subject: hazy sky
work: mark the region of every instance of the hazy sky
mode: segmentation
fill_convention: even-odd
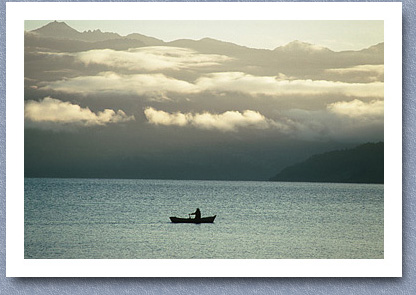
[[[326,47],[335,51],[348,50],[359,50],[384,41],[384,21],[268,21],[264,20],[256,21],[138,21],[124,21],[64,20],[67,24],[79,31],[100,29],[104,32],[115,32],[123,36],[136,32],[168,41],[185,38],[198,39],[209,37],[250,47],[272,49],[286,44],[294,40],[299,40]],[[42,20],[40,21],[25,21],[25,30],[29,31],[40,27],[50,22],[50,20]]]

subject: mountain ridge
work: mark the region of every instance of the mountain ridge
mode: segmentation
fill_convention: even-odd
[[[96,42],[117,39],[128,39],[137,40],[143,42],[145,46],[150,46],[167,45],[174,46],[186,44],[189,48],[202,50],[206,45],[219,46],[221,50],[236,50],[244,54],[249,50],[261,52],[262,51],[285,53],[291,51],[307,52],[312,54],[325,53],[337,53],[360,52],[376,53],[376,51],[380,52],[380,44],[381,44],[384,51],[384,42],[360,50],[354,50],[332,51],[331,49],[321,46],[297,40],[292,41],[287,44],[271,49],[265,49],[253,48],[207,37],[198,40],[188,39],[179,39],[168,42],[149,36],[138,33],[133,33],[123,36],[113,32],[103,32],[99,29],[80,32],[70,26],[64,22],[59,22],[55,20],[37,29],[28,32],[44,38],[69,39],[87,42]]]
[[[60,39],[70,39],[82,41],[92,42],[105,41],[105,40],[122,38],[119,34],[110,32],[102,32],[98,28],[97,30],[80,32],[73,28],[68,25],[64,22],[53,21],[35,30],[29,31],[43,37],[50,37]]]
[[[324,182],[347,183],[384,183],[384,142],[368,143],[357,146],[351,149],[337,150],[311,156],[304,161],[285,168],[280,172],[268,180],[275,181],[302,182]]]

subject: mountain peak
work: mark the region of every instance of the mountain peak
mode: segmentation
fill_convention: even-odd
[[[55,20],[38,29],[31,31],[31,32],[44,37],[62,39],[68,39],[85,41],[92,42],[102,41],[121,38],[121,36],[116,33],[106,33],[101,31],[100,29],[84,31],[82,33],[74,29],[68,25],[64,22],[60,22]]]
[[[67,28],[73,30],[75,30],[72,28],[64,22],[63,21],[61,22],[56,20],[52,22],[51,22],[40,28],[40,29],[49,28]]]
[[[59,22],[55,20],[55,21],[51,22],[40,28],[32,31],[32,32],[46,37],[63,38],[73,38],[80,35],[81,33],[71,27],[64,22]]]

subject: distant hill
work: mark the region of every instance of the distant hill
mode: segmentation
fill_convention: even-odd
[[[286,168],[269,180],[274,181],[303,182],[326,182],[349,183],[384,183],[384,142],[377,143],[369,143],[358,146],[352,149],[333,151],[313,156],[302,162]]]

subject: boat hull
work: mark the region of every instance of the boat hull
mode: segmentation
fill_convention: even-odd
[[[171,222],[174,223],[193,223],[197,224],[202,223],[213,223],[215,219],[216,215],[214,216],[208,217],[204,217],[199,219],[191,218],[184,218],[170,217]]]

